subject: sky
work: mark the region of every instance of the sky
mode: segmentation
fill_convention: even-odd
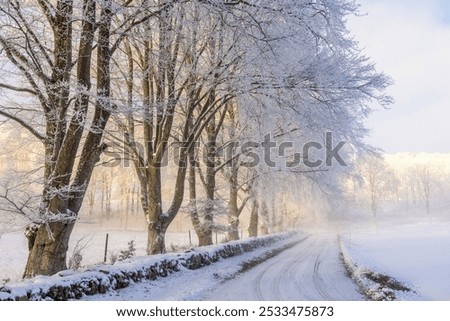
[[[406,152],[450,153],[450,0],[356,0],[361,6],[360,10],[363,15],[349,17],[348,26],[364,53],[375,62],[378,70],[384,72],[392,78],[395,84],[389,89],[389,94],[393,96],[396,102],[387,111],[376,105],[377,111],[367,120],[367,127],[372,131],[366,142],[389,153]]]
[[[394,97],[395,103],[387,110],[377,106],[377,111],[366,121],[371,133],[366,142],[383,149],[386,153],[407,152],[450,153],[450,0],[356,0],[361,5],[360,12],[365,15],[348,18],[348,26],[364,53],[374,61],[378,71],[382,71],[392,78],[395,84],[387,92]]]

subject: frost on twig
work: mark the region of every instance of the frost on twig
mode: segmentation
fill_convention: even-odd
[[[76,270],[80,268],[83,257],[82,252],[90,246],[93,236],[94,235],[86,235],[84,236],[78,240],[73,249],[71,257],[69,259],[68,268],[71,269]]]

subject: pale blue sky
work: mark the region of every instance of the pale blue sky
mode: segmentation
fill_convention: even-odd
[[[372,57],[378,68],[393,78],[395,84],[390,90],[396,101],[389,111],[382,110],[375,113],[367,123],[373,132],[367,141],[389,153],[400,152],[441,152],[450,153],[450,0],[432,0],[428,1],[410,0],[359,0],[362,12],[368,16],[349,18],[349,27],[368,56]]]
[[[442,20],[446,23],[450,24],[450,1],[448,0],[440,0],[439,3],[440,9],[442,13]]]

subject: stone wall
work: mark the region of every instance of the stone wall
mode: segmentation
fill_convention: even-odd
[[[135,258],[118,262],[113,265],[96,265],[84,271],[62,271],[52,276],[40,276],[15,283],[9,283],[0,288],[0,301],[15,300],[29,301],[33,300],[54,300],[61,301],[78,299],[85,295],[93,295],[127,287],[132,283],[139,282],[143,280],[154,280],[161,277],[166,277],[183,269],[194,270],[213,264],[220,260],[250,252],[258,248],[269,246],[277,242],[291,237],[296,233],[290,232],[256,238],[252,238],[242,241],[236,241],[220,245],[204,247],[182,253],[175,253]]]

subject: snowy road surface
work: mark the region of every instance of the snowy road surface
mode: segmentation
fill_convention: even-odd
[[[233,280],[227,281],[201,299],[206,300],[290,300],[294,301],[307,300],[364,300],[363,296],[358,292],[355,285],[347,276],[339,258],[339,251],[336,236],[332,234],[313,234],[292,248],[240,275]]]

